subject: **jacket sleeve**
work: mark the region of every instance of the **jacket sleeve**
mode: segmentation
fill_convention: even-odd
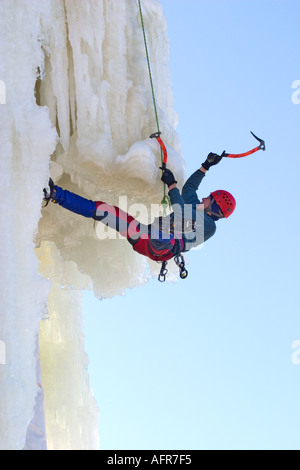
[[[172,207],[176,205],[178,205],[182,207],[183,209],[185,202],[178,188],[174,188],[169,191],[169,195]]]
[[[200,201],[197,195],[197,190],[205,175],[205,173],[204,173],[199,170],[197,170],[190,176],[184,185],[182,189],[182,196],[185,204],[200,204]]]
[[[171,203],[175,218],[181,219],[183,218],[185,201],[184,200],[178,188],[174,188],[169,191],[169,195]]]

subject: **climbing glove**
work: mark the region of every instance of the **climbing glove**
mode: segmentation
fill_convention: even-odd
[[[163,172],[161,179],[165,184],[169,187],[173,184],[177,183],[173,174],[169,169],[163,168],[162,167],[160,168],[164,171]]]
[[[202,167],[206,169],[207,170],[209,170],[210,167],[215,165],[219,163],[223,157],[211,152],[211,153],[208,154],[207,158],[203,164],[202,162]]]
[[[46,203],[44,207],[46,207],[49,203],[51,201],[55,202],[56,192],[56,191],[53,180],[50,178],[48,183],[49,187],[49,190],[48,188],[44,188],[43,191],[44,195],[43,200],[47,202]]]

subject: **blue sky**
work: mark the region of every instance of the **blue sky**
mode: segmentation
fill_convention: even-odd
[[[140,288],[128,291],[125,296],[99,302],[87,293],[84,300],[86,346],[90,361],[89,372],[100,411],[99,425],[102,449],[300,449],[299,423],[300,417],[300,364],[292,363],[293,342],[300,339],[299,318],[299,263],[300,259],[299,240],[300,161],[299,128],[300,104],[292,103],[292,83],[300,78],[300,2],[296,0],[162,0],[162,4],[168,23],[172,84],[175,108],[179,117],[178,130],[189,175],[198,168],[210,151],[239,153],[256,146],[251,130],[266,141],[266,150],[240,160],[225,159],[209,171],[199,191],[201,197],[218,188],[228,189],[237,198],[237,210],[229,220],[219,221],[216,235],[200,250],[189,254],[189,277],[174,284],[161,284],[155,280]]]

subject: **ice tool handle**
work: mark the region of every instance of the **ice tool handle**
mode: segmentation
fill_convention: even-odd
[[[166,169],[167,159],[167,151],[165,145],[160,136],[161,134],[161,132],[160,131],[150,135],[150,138],[156,138],[161,148],[163,157],[162,160],[162,166],[163,170]]]
[[[252,149],[247,152],[239,154],[229,154],[224,151],[221,156],[223,157],[234,158],[238,158],[245,157],[256,152],[256,151],[261,150],[265,151],[265,144],[264,140],[263,140],[258,137],[251,131],[251,133],[255,139],[257,139],[259,142],[259,146],[256,147]]]
[[[167,162],[167,150],[165,145],[160,136],[162,132],[158,131],[150,135],[150,138],[156,138],[161,148],[161,168],[163,172],[166,168]],[[169,196],[166,195],[165,188],[165,184],[164,186],[164,195],[162,200],[161,203],[164,209],[164,215],[166,215],[166,208],[168,205],[170,209],[171,207],[171,202]]]

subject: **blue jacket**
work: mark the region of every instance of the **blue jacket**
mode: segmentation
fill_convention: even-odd
[[[195,231],[186,231],[183,233],[184,247],[183,251],[185,252],[201,244],[213,236],[216,230],[216,225],[214,220],[202,210],[196,207],[201,203],[196,192],[205,175],[204,173],[197,169],[187,180],[182,189],[182,195],[177,187],[169,191],[169,195],[174,213],[175,220],[182,220],[192,222],[195,224]]]

